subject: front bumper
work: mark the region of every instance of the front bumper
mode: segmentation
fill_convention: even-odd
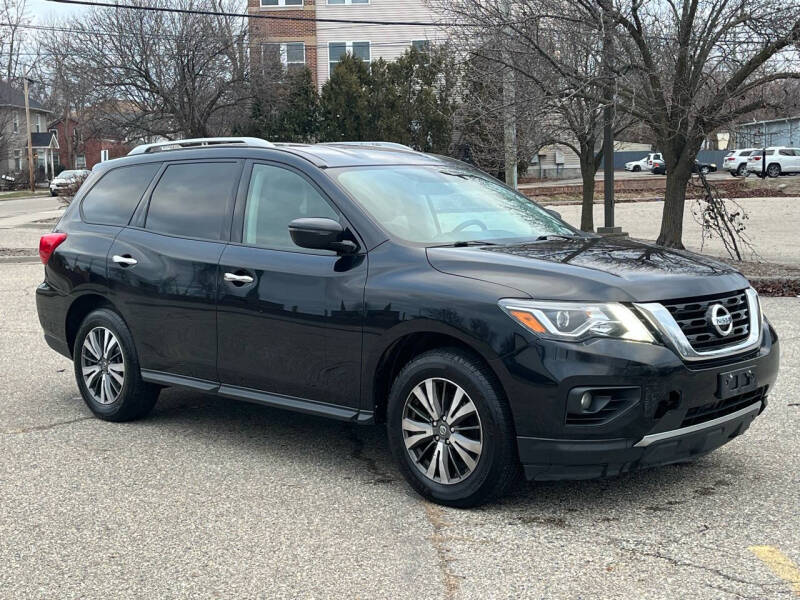
[[[516,426],[519,458],[529,479],[581,479],[610,476],[643,468],[688,461],[714,450],[745,431],[766,405],[766,398],[777,377],[779,358],[779,345],[776,333],[764,319],[760,347],[737,356],[687,363],[666,346],[625,342],[618,340],[598,340],[585,344],[543,342],[531,344],[499,360],[495,366],[508,396]],[[638,400],[605,422],[598,424],[573,424],[567,418],[567,399],[572,389],[582,387],[635,387],[642,391]],[[746,369],[756,377],[757,388],[725,400],[721,400],[721,374]]]
[[[587,479],[614,476],[626,472],[692,460],[716,449],[744,432],[766,405],[766,400],[760,400],[734,413],[700,424],[665,432],[647,435],[637,442],[633,440],[554,440],[520,437],[518,441],[520,456],[528,459],[523,461],[526,478],[530,480],[550,480]]]

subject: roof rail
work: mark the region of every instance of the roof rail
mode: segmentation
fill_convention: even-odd
[[[132,155],[149,153],[172,150],[198,148],[216,145],[242,145],[260,147],[276,147],[273,143],[259,138],[247,137],[215,137],[211,138],[199,138],[167,141],[138,145],[127,154]]]
[[[323,143],[323,145],[340,145],[363,146],[370,146],[391,148],[416,152],[413,148],[403,144],[393,142],[381,141],[343,141],[341,142],[331,142]]]

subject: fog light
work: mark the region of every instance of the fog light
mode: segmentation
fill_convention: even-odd
[[[567,395],[567,401],[565,421],[567,425],[603,425],[619,415],[625,413],[641,399],[641,388],[636,386],[614,387],[599,386],[595,387],[573,387]]]

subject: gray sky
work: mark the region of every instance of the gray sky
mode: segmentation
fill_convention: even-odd
[[[79,13],[89,8],[84,6],[74,6],[42,0],[28,0],[28,13],[35,22],[46,22],[55,18],[61,18]]]

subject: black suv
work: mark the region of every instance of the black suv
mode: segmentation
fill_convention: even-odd
[[[39,244],[46,275],[36,294],[39,317],[49,346],[73,360],[78,388],[92,412],[104,420],[123,421],[146,416],[163,387],[173,386],[360,423],[386,423],[390,446],[405,477],[420,494],[444,504],[469,507],[501,494],[521,474],[536,480],[593,478],[698,458],[742,433],[764,408],[779,367],[778,341],[746,279],[729,266],[705,257],[632,240],[584,234],[492,178],[460,162],[382,144],[279,145],[252,139],[215,139],[139,147],[127,157],[98,164],[54,230]]]

